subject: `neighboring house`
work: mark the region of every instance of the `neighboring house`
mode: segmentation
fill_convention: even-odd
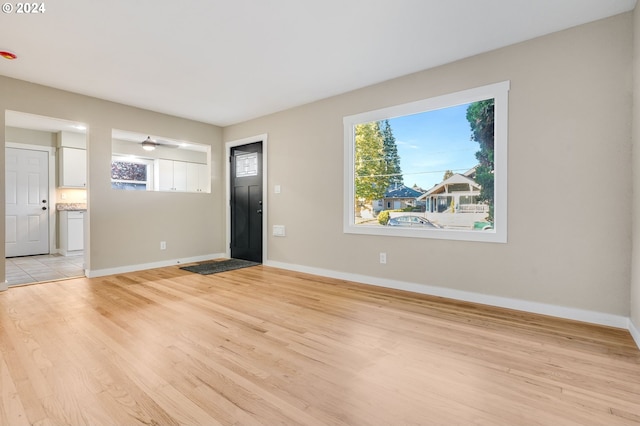
[[[423,194],[417,190],[401,185],[396,185],[396,186],[389,188],[382,200],[375,200],[373,204],[376,213],[382,210],[397,210],[409,207],[418,208],[422,205],[422,211],[424,211],[424,203],[420,203],[416,200]]]
[[[430,189],[417,199],[426,203],[426,210],[425,215],[427,219],[443,227],[456,228],[473,228],[474,222],[485,221],[489,210],[489,205],[478,201],[481,187],[474,181],[476,168],[475,167],[462,174],[456,173]]]
[[[415,184],[413,184],[415,185],[411,188],[421,193],[422,194],[423,194],[428,191],[424,189]]]

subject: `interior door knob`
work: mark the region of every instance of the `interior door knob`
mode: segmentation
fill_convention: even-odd
[[[47,210],[47,208],[48,207],[44,206],[43,205],[42,210]]]

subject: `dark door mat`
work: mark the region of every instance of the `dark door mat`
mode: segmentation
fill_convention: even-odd
[[[227,259],[229,260],[216,261],[201,263],[196,265],[180,267],[180,269],[204,275],[214,274],[216,273],[239,269],[259,265],[260,263],[239,259]]]

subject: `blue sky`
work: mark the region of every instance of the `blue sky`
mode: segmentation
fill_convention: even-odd
[[[389,120],[396,142],[401,161],[401,165],[405,185],[410,187],[416,184],[425,190],[442,181],[445,170],[463,173],[478,164],[474,154],[479,150],[479,144],[471,140],[471,130],[466,115],[468,104],[437,110],[396,118]]]

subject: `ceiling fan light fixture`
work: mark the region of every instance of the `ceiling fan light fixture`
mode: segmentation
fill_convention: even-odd
[[[148,136],[146,140],[142,142],[142,148],[147,151],[152,151],[156,149],[157,143],[155,142]]]

